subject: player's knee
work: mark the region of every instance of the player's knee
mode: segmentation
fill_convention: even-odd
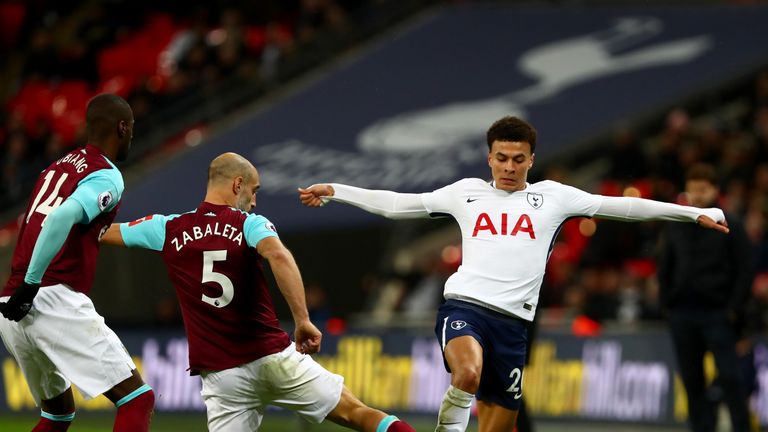
[[[479,386],[481,374],[481,366],[469,364],[467,365],[462,365],[459,367],[454,369],[452,376],[452,385],[455,387],[472,394],[476,393]]]
[[[155,392],[146,385],[138,390],[144,390],[137,394],[132,394],[125,397],[118,401],[115,406],[119,409],[125,407],[128,409],[138,412],[153,412],[155,401]]]
[[[154,409],[155,401],[155,395],[154,391],[150,389],[150,390],[145,393],[146,399],[145,405],[147,406],[149,411],[151,411]]]
[[[335,408],[329,414],[329,419],[337,423],[344,424],[355,424],[357,419],[369,415],[375,411],[362,402],[344,386],[341,397]]]

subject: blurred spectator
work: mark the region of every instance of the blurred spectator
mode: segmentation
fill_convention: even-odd
[[[177,106],[183,99],[198,92],[215,93],[221,84],[233,77],[244,78],[249,82],[271,84],[281,76],[281,68],[313,43],[321,33],[343,34],[353,22],[351,13],[372,0],[315,0],[250,2],[239,0],[191,7],[160,0],[153,4],[154,13],[165,11],[172,17],[169,40],[154,57],[129,59],[133,62],[156,61],[151,73],[114,77],[100,75],[99,58],[110,48],[139,39],[153,40],[154,34],[147,31],[152,14],[125,0],[104,3],[43,1],[2,3],[21,23],[3,35],[20,55],[18,77],[5,82],[9,96],[31,84],[47,88],[47,93],[34,93],[35,109],[0,110],[0,163],[4,169],[0,181],[0,201],[6,209],[20,202],[30,186],[29,176],[83,140],[76,131],[63,133],[61,124],[53,121],[50,106],[63,79],[86,83],[89,92],[120,91],[134,108],[137,136],[144,130],[158,128],[150,122],[159,111]],[[608,154],[606,179],[590,179],[611,181],[618,195],[629,187],[649,190],[639,196],[677,202],[683,185],[682,172],[699,161],[717,165],[723,194],[719,205],[730,213],[743,217],[759,269],[768,272],[768,235],[765,224],[768,213],[768,69],[756,75],[748,93],[736,95],[747,108],[735,116],[720,108],[699,117],[680,107],[669,111],[660,130],[636,130],[625,127],[616,131]],[[573,220],[566,224],[553,247],[540,305],[586,308],[596,320],[650,318],[658,315],[654,278],[632,272],[627,263],[647,259],[658,235],[658,225],[644,224],[631,230],[614,230],[610,221]],[[387,316],[400,311],[416,311],[438,275],[426,271],[407,276],[395,276],[374,285]],[[556,181],[568,175],[566,167],[553,167],[545,177]]]
[[[443,300],[443,290],[445,282],[454,269],[444,264],[439,257],[430,257],[422,264],[418,270],[418,281],[413,284],[405,295],[403,300],[401,309],[406,317],[419,318],[432,317]]]
[[[265,28],[265,38],[263,47],[260,56],[261,65],[260,72],[261,78],[267,83],[272,83],[276,78],[280,61],[286,55],[292,54],[294,48],[292,37],[283,27],[273,23],[268,23]]]
[[[300,43],[307,43],[315,37],[316,32],[326,27],[336,31],[343,31],[346,24],[346,15],[343,9],[333,0],[301,0],[301,7],[297,25],[297,32]]]
[[[7,143],[7,148],[2,161],[3,176],[2,179],[2,189],[7,198],[15,200],[20,199],[23,195],[26,184],[34,176],[30,172],[30,167],[26,160],[28,153],[28,142],[27,137],[23,134],[16,132],[9,136]]]
[[[758,110],[762,108],[768,107],[768,70],[764,70],[758,74],[755,83],[755,91],[753,97],[753,109]]]
[[[314,283],[306,283],[305,287],[306,303],[310,319],[320,330],[324,329],[328,320],[332,318],[332,312],[328,304],[327,299],[326,291],[321,285]]]
[[[747,336],[759,335],[768,329],[768,272],[763,272],[756,276],[752,289],[752,301],[748,302],[745,322],[745,332]]]
[[[680,158],[681,151],[688,146],[689,150],[696,143],[695,134],[691,126],[689,116],[687,112],[680,107],[669,112],[667,116],[665,128],[656,140],[654,147],[656,148],[652,164],[655,174],[662,179],[670,181],[675,185],[682,183],[682,166]]]
[[[610,163],[610,170],[608,174],[609,178],[614,180],[627,181],[644,178],[648,175],[648,168],[645,154],[639,146],[633,134],[627,128],[622,128],[615,133],[611,150],[609,157]]]
[[[732,215],[727,215],[730,228],[729,235],[701,230],[694,224],[668,224],[665,234],[663,250],[658,274],[664,306],[668,312],[669,324],[681,377],[688,397],[689,421],[693,431],[711,431],[717,423],[716,413],[707,398],[703,360],[707,350],[714,355],[723,396],[729,408],[733,431],[746,431],[750,429],[747,405],[748,393],[742,376],[736,349],[736,344],[753,276],[753,267],[750,244],[742,224]],[[697,165],[688,170],[685,189],[690,205],[698,207],[711,207],[716,204],[719,192],[714,168],[707,165]]]
[[[10,170],[3,173],[0,201],[6,206],[16,203],[23,194],[25,172],[47,165],[62,150],[84,144],[82,134],[73,125],[79,124],[77,111],[84,109],[85,99],[100,92],[115,92],[135,104],[137,132],[143,131],[142,120],[156,117],[149,114],[176,106],[194,94],[215,95],[221,92],[222,84],[236,78],[253,85],[276,82],[284,58],[294,52],[294,35],[299,33],[302,44],[308,44],[322,33],[346,32],[347,13],[370,2],[366,0],[301,0],[297,2],[251,2],[240,0],[194,7],[181,6],[175,2],[158,0],[148,12],[125,0],[117,0],[106,4],[98,3],[56,2],[43,0],[34,2],[10,2],[1,4],[7,31],[0,31],[1,45],[14,41],[19,45],[10,48],[21,54],[18,80],[7,80],[3,94],[14,95],[0,110],[0,134],[0,159]],[[19,132],[14,121],[19,116],[25,129]],[[75,94],[68,94],[63,87],[81,89]],[[13,74],[10,62],[5,71]],[[12,25],[14,16],[20,23]]]
[[[768,161],[768,102],[764,105],[760,106],[754,115],[754,123],[753,130],[756,142],[756,159],[760,161]]]
[[[26,79],[35,80],[47,80],[57,75],[60,69],[59,66],[58,55],[52,41],[52,38],[49,29],[41,28],[34,32],[31,39],[29,49],[26,55],[26,59],[24,64],[22,77]]]

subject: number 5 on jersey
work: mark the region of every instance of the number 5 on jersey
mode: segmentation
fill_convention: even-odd
[[[204,294],[202,296],[202,301],[218,308],[226,307],[232,301],[234,293],[234,288],[230,279],[226,275],[214,271],[213,266],[215,261],[225,261],[227,256],[227,250],[218,250],[214,251],[205,251],[203,254],[203,260],[202,283],[210,282],[214,282],[221,286],[222,290],[222,295],[218,297],[210,297]]]

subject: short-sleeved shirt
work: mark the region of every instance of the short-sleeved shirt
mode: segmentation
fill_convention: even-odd
[[[603,197],[552,181],[546,181],[530,184],[522,191],[510,192],[497,189],[483,180],[470,177],[421,196],[423,204],[432,216],[452,216],[459,224],[462,235],[462,265],[445,283],[444,298],[463,300],[528,320],[533,320],[546,265],[555,239],[563,223],[570,218],[582,216],[592,217],[600,207]]]
[[[259,242],[269,237],[278,237],[274,225],[263,216],[247,213],[231,207],[203,202],[196,210],[179,215],[153,215],[119,226],[125,246],[147,248],[161,253],[179,301],[189,344],[189,358],[191,371],[228,369],[283,350],[290,344],[290,337],[280,327],[264,275],[260,256],[255,249]]]
[[[73,226],[65,242],[42,275],[41,286],[64,284],[75,290],[87,294],[90,290],[93,282],[100,237],[113,222],[124,188],[122,174],[98,147],[87,145],[69,153],[46,168],[38,178],[23,219],[12,261],[11,275],[2,292],[2,296],[11,295],[21,285],[27,272],[35,245],[47,216],[67,199],[76,200],[82,207],[85,214],[84,219]]]

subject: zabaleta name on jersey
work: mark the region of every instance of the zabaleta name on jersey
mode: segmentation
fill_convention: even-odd
[[[237,228],[227,223],[220,225],[218,222],[206,224],[204,228],[198,226],[194,226],[188,230],[182,231],[181,235],[171,239],[171,244],[175,247],[176,251],[180,251],[188,242],[210,236],[219,236],[227,238],[241,246],[243,239],[243,233]]]

